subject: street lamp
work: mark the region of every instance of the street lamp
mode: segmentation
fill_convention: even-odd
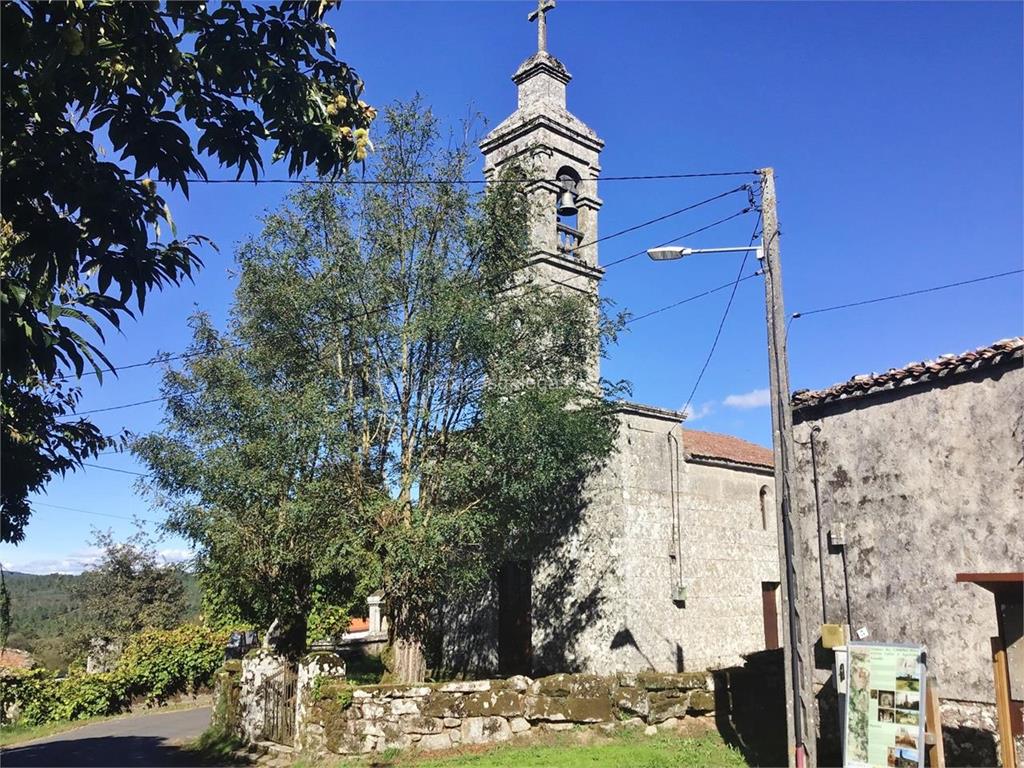
[[[785,642],[783,648],[786,667],[786,696],[789,764],[791,768],[810,768],[816,765],[816,752],[813,710],[812,670],[804,640],[807,636],[798,582],[801,572],[801,555],[795,543],[801,541],[799,517],[793,515],[790,494],[792,481],[791,470],[794,452],[792,411],[790,395],[779,247],[779,236],[773,169],[765,168],[759,171],[762,187],[761,211],[763,224],[761,245],[700,249],[681,246],[658,247],[646,250],[649,256],[654,261],[676,260],[694,254],[741,252],[755,251],[764,277],[774,461],[776,512],[779,528],[780,568],[786,610],[783,614]]]
[[[695,254],[699,254],[756,251],[758,261],[763,258],[761,245],[757,246],[746,246],[719,248],[707,248],[697,249],[680,246],[669,246],[652,248],[647,250],[648,257],[656,261],[674,260]]]

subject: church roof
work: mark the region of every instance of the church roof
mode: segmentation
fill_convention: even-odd
[[[821,390],[798,390],[792,394],[793,408],[802,408],[839,400],[865,396],[961,375],[981,368],[1016,361],[1018,365],[1024,356],[1024,337],[1019,336],[998,341],[991,345],[957,354],[946,354],[932,360],[910,363],[900,368],[892,368],[885,372],[857,375],[846,381]]]
[[[768,468],[773,468],[773,450],[730,435],[687,429],[683,429],[683,447],[688,457],[708,459]]]

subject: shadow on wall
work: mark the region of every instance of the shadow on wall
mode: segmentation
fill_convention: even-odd
[[[732,667],[714,671],[715,721],[720,734],[727,743],[740,750],[749,765],[765,765],[774,766],[787,764],[787,749],[783,650],[775,649],[746,655],[743,667]]]
[[[592,558],[585,563],[578,557],[568,555],[560,543],[576,540],[580,533],[580,520],[585,504],[580,493],[573,499],[567,499],[561,526],[552,529],[545,539],[548,543],[536,556],[536,562],[546,563],[545,579],[534,579],[532,602],[533,637],[540,640],[533,650],[532,670],[535,677],[564,671],[572,673],[581,672],[586,655],[578,646],[584,630],[598,623],[604,616],[605,593],[602,586],[611,575],[613,564],[610,560],[595,573]],[[601,552],[601,546],[591,533],[578,542],[578,552]]]
[[[502,588],[502,573],[495,574],[486,582],[450,600],[442,609],[444,638],[439,642],[439,669],[444,677],[467,678],[487,678],[506,670],[539,676],[556,672],[578,672],[582,666],[579,639],[583,630],[602,619],[605,600],[602,585],[611,570],[611,562],[596,572],[589,554],[586,562],[568,552],[567,543],[575,542],[574,551],[591,553],[600,550],[600,542],[593,541],[593,533],[583,537],[581,522],[588,502],[583,490],[586,478],[580,478],[560,493],[548,496],[534,508],[535,519],[543,522],[527,541],[508,546],[523,559],[514,565],[532,570],[532,576],[518,581],[524,594],[509,595],[508,580]],[[499,648],[525,651],[525,665],[520,669],[510,670],[520,660],[499,659]],[[510,629],[520,637],[500,637]],[[509,617],[509,611],[523,614]]]
[[[950,768],[957,768],[973,766],[998,766],[997,748],[995,736],[991,731],[965,726],[952,727],[943,725],[943,741],[946,765]]]

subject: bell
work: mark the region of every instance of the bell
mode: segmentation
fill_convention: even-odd
[[[558,215],[563,216],[575,216],[578,212],[575,202],[575,195],[567,189],[562,191],[557,208]]]

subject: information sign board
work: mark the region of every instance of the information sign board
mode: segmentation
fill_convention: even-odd
[[[844,765],[851,768],[923,768],[925,723],[924,712],[926,674],[925,667],[925,650],[923,646],[851,642],[848,647],[848,676],[849,685],[846,706],[844,749]]]

